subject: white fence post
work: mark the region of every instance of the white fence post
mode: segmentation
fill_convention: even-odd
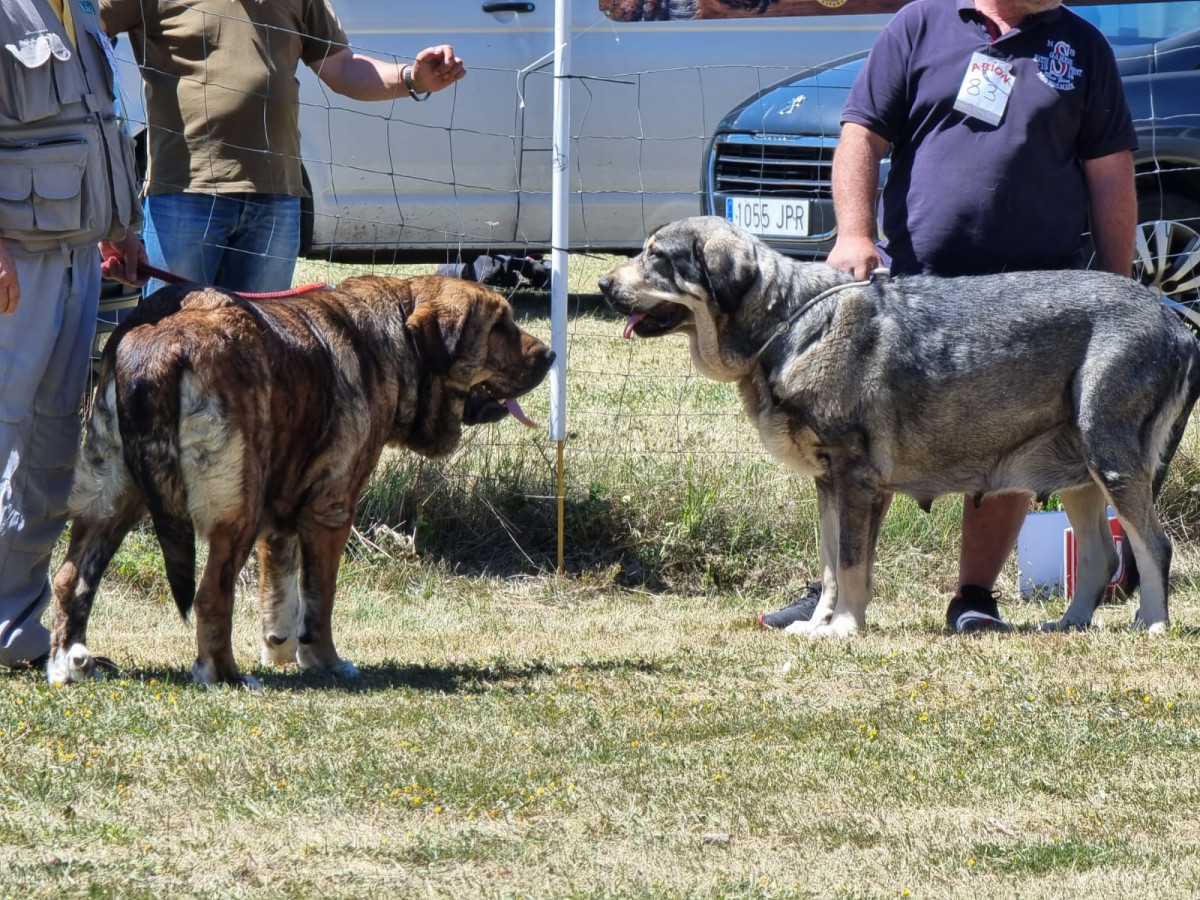
[[[571,59],[571,0],[556,0],[555,29],[553,155],[552,159],[551,346],[557,356],[550,372],[550,439],[557,443],[558,475],[557,484],[558,532],[557,568],[561,574],[563,567],[564,517],[565,488],[563,451],[566,434],[567,299],[568,291],[569,206],[570,188],[569,148],[571,115],[570,106],[571,85],[569,78]]]

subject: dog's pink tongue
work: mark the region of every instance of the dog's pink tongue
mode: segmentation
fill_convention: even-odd
[[[509,399],[504,402],[504,406],[511,415],[524,425],[531,428],[538,428],[537,424],[528,417],[515,399]]]
[[[624,330],[623,337],[627,339],[630,338],[634,328],[641,320],[645,318],[645,313],[633,313],[628,319]]]

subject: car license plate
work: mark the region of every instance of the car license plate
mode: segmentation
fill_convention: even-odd
[[[726,218],[734,224],[757,235],[796,237],[807,237],[810,233],[810,220],[811,199],[778,199],[739,197],[727,197],[726,202]]]

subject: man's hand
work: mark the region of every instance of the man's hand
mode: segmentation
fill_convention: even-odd
[[[890,142],[862,125],[845,122],[834,157],[832,171],[832,188],[838,231],[836,243],[827,260],[828,264],[851,274],[858,280],[866,280],[872,270],[881,266],[881,259],[874,243],[876,203],[880,163],[887,151]]]
[[[127,229],[125,236],[120,243],[101,241],[99,247],[102,259],[101,270],[103,277],[116,280],[129,285],[136,286],[144,285],[149,278],[139,273],[139,269],[148,264],[148,258],[139,235],[131,229]]]
[[[20,298],[20,290],[17,272],[14,260],[2,242],[0,242],[0,315],[11,315],[16,311]]]
[[[465,76],[466,72],[462,59],[455,56],[451,45],[440,45],[422,50],[417,55],[412,66],[412,78],[414,90],[419,93],[440,91]]]
[[[853,275],[856,280],[867,280],[872,270],[882,266],[882,262],[874,241],[867,237],[855,236],[843,237],[839,236],[826,261],[829,265]]]

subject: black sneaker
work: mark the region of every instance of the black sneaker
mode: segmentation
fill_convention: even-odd
[[[822,581],[811,581],[806,583],[806,593],[799,599],[777,611],[758,615],[758,621],[761,628],[783,629],[795,622],[811,620],[813,614],[820,600],[822,587]]]
[[[12,671],[20,671],[44,669],[49,659],[49,651],[34,659],[17,661],[4,667]]]
[[[974,585],[964,585],[950,602],[947,609],[947,622],[950,629],[960,634],[977,634],[986,632],[1001,633],[1011,632],[1011,626],[1001,620],[998,605],[999,592]]]

